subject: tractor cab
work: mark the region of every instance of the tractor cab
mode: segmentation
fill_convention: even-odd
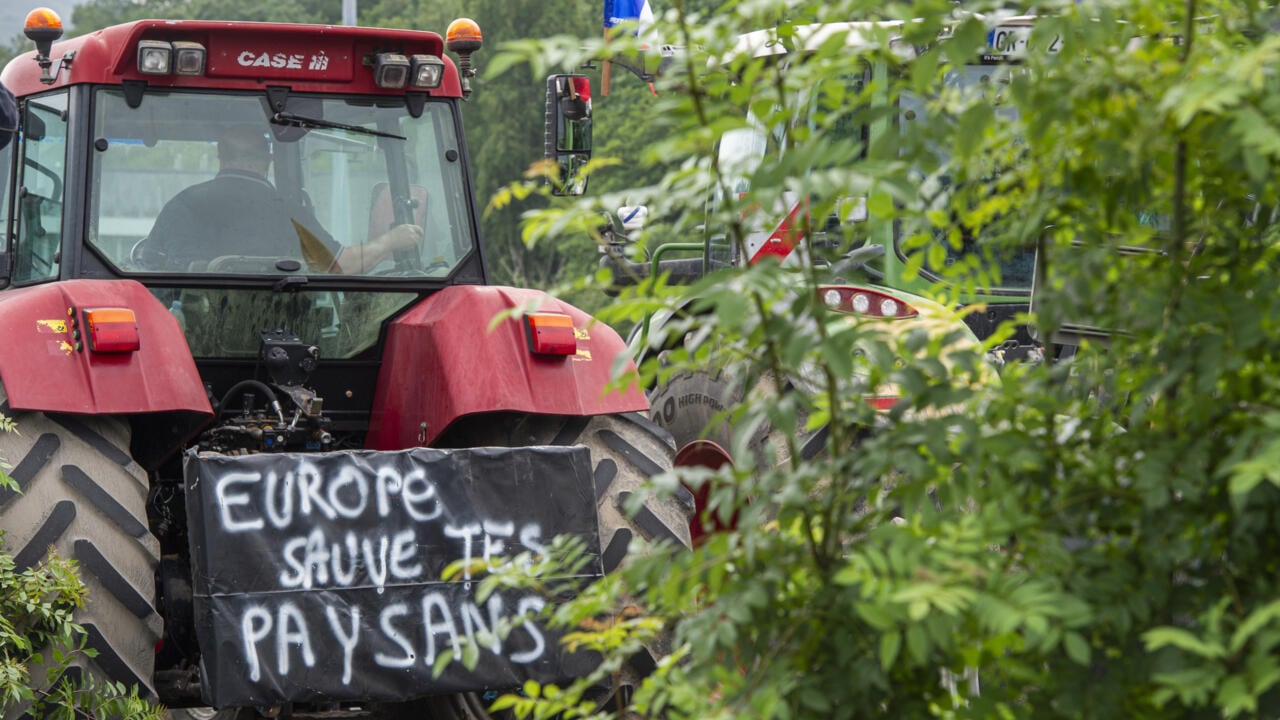
[[[73,278],[132,278],[144,284],[178,319],[195,358],[251,357],[258,353],[260,329],[287,328],[330,358],[356,358],[376,344],[381,324],[433,288],[484,281],[458,106],[460,80],[438,34],[358,28],[304,28],[284,39],[264,24],[138,21],[50,46],[59,28],[45,16],[33,12],[35,29],[46,40],[29,59],[11,64],[2,79],[22,100],[22,136],[10,152],[20,153],[11,243],[0,251],[0,284],[19,287]]]

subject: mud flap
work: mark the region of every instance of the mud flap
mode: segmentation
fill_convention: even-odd
[[[477,598],[480,570],[444,580],[445,568],[458,561],[483,560],[495,567],[526,551],[540,552],[558,535],[573,534],[587,544],[589,560],[582,571],[560,579],[582,584],[603,576],[590,451],[583,446],[514,448],[428,449],[236,456],[188,453],[184,461],[198,636],[201,651],[204,701],[216,707],[320,701],[399,701],[430,694],[513,688],[527,679],[559,683],[589,671],[594,658],[563,651],[556,633],[532,617],[503,634],[498,630],[518,618],[535,615],[548,602],[539,593],[520,591],[498,592],[481,603]],[[468,671],[459,658],[470,640],[476,644],[478,663]],[[439,678],[432,674],[438,658],[454,647],[459,650]]]

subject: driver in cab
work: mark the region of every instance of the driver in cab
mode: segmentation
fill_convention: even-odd
[[[178,271],[218,271],[205,265],[219,257],[263,257],[301,260],[309,272],[366,273],[399,251],[416,248],[424,235],[421,227],[410,224],[399,225],[367,243],[344,248],[319,224],[311,210],[281,194],[266,176],[272,159],[266,134],[261,127],[239,126],[227,131],[218,142],[219,173],[212,179],[182,190],[163,207],[143,247],[141,260],[150,269]]]

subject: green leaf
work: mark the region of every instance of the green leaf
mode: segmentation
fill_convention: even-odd
[[[924,619],[929,613],[929,602],[922,597],[910,602],[910,605],[906,606],[906,615],[912,621],[919,621]]]
[[[449,665],[454,659],[454,650],[447,650],[438,654],[432,666],[433,676],[437,678],[441,676]]]
[[[1251,107],[1242,107],[1235,114],[1232,123],[1232,130],[1239,135],[1240,141],[1260,154],[1275,157],[1280,157],[1280,130],[1266,117]]]
[[[825,692],[815,687],[809,686],[803,689],[800,694],[800,701],[802,705],[815,713],[822,714],[827,714],[831,709],[831,701]]]
[[[924,53],[913,64],[911,77],[912,81],[912,88],[916,94],[925,94],[936,78],[940,57],[940,53]]]
[[[1063,635],[1062,645],[1069,658],[1076,663],[1082,666],[1089,666],[1091,659],[1091,647],[1083,636],[1075,632],[1068,632]]]
[[[1276,600],[1260,608],[1253,610],[1237,628],[1232,635],[1229,645],[1230,652],[1234,654],[1239,653],[1252,638],[1262,629],[1275,626],[1280,619],[1280,600]]]
[[[1273,440],[1248,459],[1237,462],[1229,468],[1229,490],[1234,508],[1241,509],[1247,496],[1263,481],[1280,486],[1280,441]]]
[[[500,712],[514,707],[519,700],[518,696],[511,694],[503,694],[494,700],[489,709],[492,712]]]
[[[462,649],[462,663],[465,668],[469,670],[474,670],[478,664],[479,656],[479,648],[477,643],[473,641],[468,641],[463,644]]]
[[[1187,127],[1198,114],[1218,114],[1240,101],[1248,89],[1238,83],[1224,82],[1218,77],[1205,77],[1174,86],[1161,102],[1158,108],[1164,112],[1170,112],[1179,127]]]
[[[912,659],[918,665],[924,665],[928,659],[928,642],[926,633],[921,625],[914,624],[908,627],[906,635],[907,645],[908,651]]]
[[[1219,687],[1216,698],[1217,703],[1227,717],[1233,717],[1242,713],[1254,713],[1257,709],[1257,700],[1250,691],[1244,676],[1236,675],[1226,678]]]
[[[1143,633],[1142,638],[1146,645],[1148,652],[1171,646],[1206,659],[1217,659],[1226,656],[1226,650],[1219,642],[1203,640],[1190,632],[1181,628],[1167,627],[1160,627]]]
[[[867,206],[869,214],[884,216],[892,215],[894,208],[893,200],[891,194],[880,192],[870,193],[867,199]]]
[[[979,147],[988,127],[994,118],[994,108],[986,103],[978,103],[967,108],[962,112],[959,121],[959,127],[955,137],[956,154],[961,157],[968,157]]]
[[[870,602],[856,603],[857,613],[869,624],[875,628],[882,631],[888,631],[895,627],[895,618],[893,613],[888,609],[882,606]]]
[[[879,656],[882,669],[887,673],[896,660],[901,647],[902,640],[900,632],[887,632],[881,635]]]

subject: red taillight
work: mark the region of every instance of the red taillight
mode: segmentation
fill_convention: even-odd
[[[565,314],[550,312],[538,312],[524,315],[524,323],[529,350],[534,354],[563,356],[574,355],[577,351],[577,342],[571,317]]]
[[[84,310],[83,315],[89,350],[104,353],[137,351],[140,347],[140,339],[134,310],[123,308],[98,308]]]
[[[818,288],[819,298],[827,307],[837,311],[873,317],[888,318],[906,318],[918,316],[918,311],[904,301],[880,291],[860,287],[840,286],[828,286]]]
[[[864,399],[874,409],[878,411],[887,411],[891,409],[896,405],[900,398],[896,396],[871,396]]]

